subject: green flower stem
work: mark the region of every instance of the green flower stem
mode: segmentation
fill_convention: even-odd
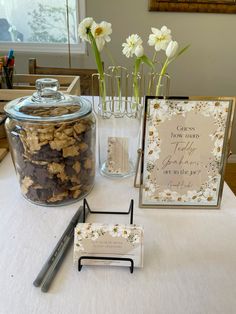
[[[89,29],[88,34],[91,44],[92,48],[95,58],[99,75],[99,86],[100,92],[102,96],[102,105],[103,111],[106,111],[106,90],[104,72],[103,67],[99,50],[98,50],[96,42],[94,37]]]
[[[94,54],[97,65],[98,71],[100,75],[101,80],[102,79],[104,78],[104,74],[103,67],[100,55],[100,53],[97,47],[96,42],[90,30],[89,30],[88,34],[89,38],[90,39]]]

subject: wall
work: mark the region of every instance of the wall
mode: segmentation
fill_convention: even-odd
[[[87,16],[91,16],[98,22],[103,20],[111,22],[113,30],[112,39],[109,48],[117,64],[121,64],[125,66],[129,66],[131,61],[124,57],[121,52],[121,45],[129,34],[138,33],[143,39],[145,44],[151,31],[151,27],[155,27],[159,28],[163,25],[167,25],[172,31],[173,38],[177,40],[181,46],[191,43],[190,49],[175,62],[171,64],[168,72],[171,76],[171,92],[173,95],[236,96],[236,82],[235,78],[236,68],[235,56],[236,46],[236,38],[233,32],[236,28],[236,18],[234,14],[189,13],[163,12],[148,12],[148,0],[121,0],[117,1],[111,0],[87,0]],[[44,65],[67,66],[68,62],[66,56],[56,56],[25,54],[19,54],[17,57],[17,69],[18,73],[27,73],[28,57],[37,57],[38,63]],[[89,67],[95,67],[92,54],[89,47],[87,56],[74,56],[72,66]],[[234,154],[236,154],[236,122],[235,120],[231,144],[231,148]],[[111,63],[106,55],[103,58],[106,65]],[[147,49],[146,52],[152,54],[153,49]]]

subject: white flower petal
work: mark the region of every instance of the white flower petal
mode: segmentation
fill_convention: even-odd
[[[143,46],[139,45],[141,46],[137,46],[135,49],[135,55],[139,58],[143,56],[144,54],[144,50]]]
[[[153,34],[157,35],[161,35],[159,34],[161,33],[159,29],[155,28],[152,27],[151,29],[153,33]]]
[[[149,37],[148,44],[151,46],[155,46],[155,50],[157,51],[162,50],[166,50],[168,44],[171,40],[171,30],[166,27],[167,26],[162,26],[161,30],[160,30],[156,28],[151,28],[153,34],[150,34]]]
[[[170,59],[174,57],[175,57],[176,53],[177,55],[178,47],[179,47],[177,41],[170,41],[166,49],[166,56]]]
[[[123,51],[122,49],[122,53],[128,58],[131,57],[135,54],[135,50],[138,46],[142,46],[142,42],[143,42],[140,36],[136,34],[132,34],[126,39],[126,43],[124,43],[123,42],[122,47],[124,47]]]
[[[97,47],[99,51],[103,51],[102,50],[105,44],[105,40],[102,38],[97,38],[96,41]]]
[[[154,46],[156,41],[156,36],[154,34],[150,34],[149,37],[148,43],[150,46]]]
[[[87,34],[89,28],[90,30],[94,22],[93,18],[89,17],[88,17],[81,21],[81,23],[79,25],[78,30],[78,34],[80,38],[84,41],[89,41],[89,38]]]
[[[161,32],[166,34],[170,34],[171,32],[170,28],[169,30],[165,25],[161,27]]]
[[[102,22],[98,24],[94,22],[92,25],[91,30],[92,34],[94,37],[96,41],[97,47],[98,45],[98,49],[100,52],[103,48],[106,42],[110,42],[111,40],[110,36],[109,36],[112,32],[111,23],[107,23],[109,22],[102,21]]]

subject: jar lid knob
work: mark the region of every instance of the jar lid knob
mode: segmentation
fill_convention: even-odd
[[[33,94],[33,99],[36,101],[49,101],[58,100],[63,98],[62,95],[58,90],[60,87],[59,81],[57,79],[49,78],[42,78],[36,80],[35,86],[37,90],[37,92]]]

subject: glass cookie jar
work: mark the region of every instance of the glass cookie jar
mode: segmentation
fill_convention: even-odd
[[[84,98],[76,96],[65,95],[58,91],[59,83],[56,79],[40,79],[36,81],[37,91],[30,97],[19,98],[8,103],[5,107],[5,111],[8,117],[6,121],[6,130],[10,145],[12,158],[20,184],[22,194],[30,201],[39,205],[54,206],[68,204],[77,200],[83,197],[90,192],[94,184],[95,172],[95,156],[96,126],[95,118],[92,112],[92,107],[89,101]]]

